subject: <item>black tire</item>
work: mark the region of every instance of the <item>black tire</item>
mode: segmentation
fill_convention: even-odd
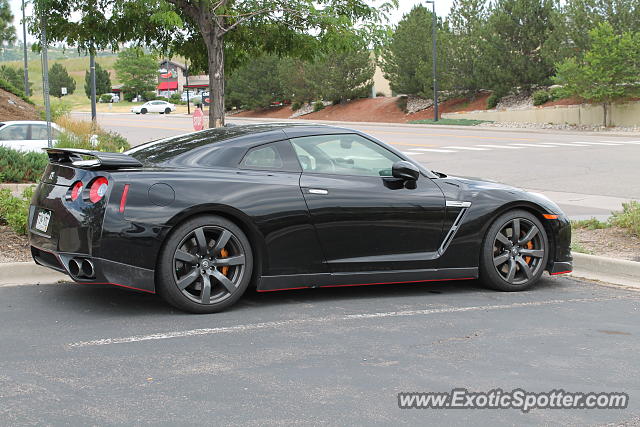
[[[142,108],[140,112],[142,113],[140,114],[145,114],[147,113],[147,109],[146,108]]]
[[[141,113],[138,112],[134,114],[138,115]]]
[[[495,290],[506,291],[520,291],[528,289],[538,282],[545,269],[548,260],[549,246],[547,234],[542,224],[534,215],[527,211],[518,209],[507,212],[498,217],[489,228],[486,234],[481,248],[480,261],[480,278],[484,285]],[[517,232],[517,240],[514,232]]]
[[[219,312],[234,304],[245,292],[251,280],[253,265],[252,249],[249,240],[239,227],[227,219],[213,215],[206,215],[190,219],[176,227],[167,239],[161,251],[156,272],[156,281],[159,295],[173,306],[184,311],[201,314]]]
[[[171,113],[171,109],[169,108],[165,108],[164,114],[165,112],[165,114],[169,114]]]

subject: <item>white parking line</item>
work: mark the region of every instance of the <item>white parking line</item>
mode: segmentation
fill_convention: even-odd
[[[468,146],[446,146],[445,149],[467,150],[480,151],[487,151],[487,149],[483,148],[472,147]]]
[[[552,145],[538,144],[529,143],[525,144],[517,143],[513,143],[515,144],[509,144],[511,145],[525,147],[538,148],[536,147],[549,148],[559,148],[557,147]]]
[[[521,149],[524,147],[519,147],[504,145],[495,145],[484,144],[480,145],[476,145],[479,147],[496,148],[501,149]]]
[[[580,142],[580,144],[597,145],[602,145],[611,146],[622,145],[618,143],[613,143],[595,142]]]
[[[431,308],[427,309],[353,314],[338,316],[312,317],[297,319],[292,319],[222,327],[197,329],[168,332],[161,332],[152,334],[115,338],[106,338],[88,341],[82,341],[68,344],[67,348],[76,348],[131,343],[189,337],[211,335],[222,333],[240,333],[266,329],[276,329],[284,327],[333,322],[341,322],[353,320],[419,316],[476,311],[498,310],[570,303],[583,303],[607,301],[629,297],[625,296],[614,296],[586,298],[562,299],[504,304],[457,307]]]
[[[606,143],[623,144],[631,144],[635,145],[640,144],[640,141],[599,141],[602,143]]]
[[[449,153],[454,153],[455,151],[456,150],[437,149],[427,149],[419,148],[414,150],[417,150],[415,151],[428,152]]]
[[[579,146],[588,146],[586,145],[585,145],[577,143],[557,143],[553,142],[555,143],[544,143],[546,144],[550,144],[556,146],[572,146],[570,147]]]

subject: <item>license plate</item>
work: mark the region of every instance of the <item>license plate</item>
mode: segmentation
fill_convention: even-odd
[[[38,215],[36,219],[35,229],[46,233],[48,229],[49,223],[52,215],[51,211],[41,209],[38,214]]]

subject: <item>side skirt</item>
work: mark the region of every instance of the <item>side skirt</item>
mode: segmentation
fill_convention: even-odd
[[[419,270],[390,271],[347,273],[327,273],[272,276],[261,276],[257,286],[257,291],[262,292],[323,287],[358,286],[423,282],[434,281],[461,280],[470,280],[478,278],[478,267],[468,268],[431,269]]]

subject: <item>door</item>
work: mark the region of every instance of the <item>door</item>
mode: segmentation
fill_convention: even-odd
[[[28,138],[29,138],[29,124],[9,124],[11,125],[6,125],[0,128],[0,145],[20,151],[30,151]]]
[[[47,128],[46,124],[31,124],[31,130],[30,139],[28,142],[31,151],[41,151],[42,148],[47,148],[48,146]],[[52,140],[52,144],[55,145],[59,136],[59,131],[52,126],[51,131]]]
[[[416,181],[405,182],[391,177],[392,164],[402,159],[378,143],[357,134],[340,134],[293,138],[291,142],[303,169],[300,185],[324,254],[330,269],[333,273],[344,272],[405,270],[435,268],[437,251],[443,238],[442,226],[445,209],[444,196],[439,187],[426,176],[422,176]]]

